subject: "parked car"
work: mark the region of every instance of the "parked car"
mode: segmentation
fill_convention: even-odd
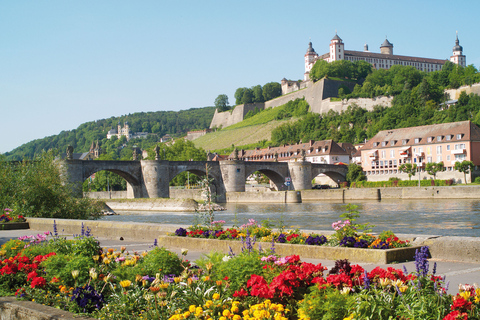
[[[311,188],[313,189],[330,189],[330,185],[316,185]]]

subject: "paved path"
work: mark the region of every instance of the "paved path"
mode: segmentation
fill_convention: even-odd
[[[457,261],[450,261],[430,259],[430,270],[432,270],[435,261],[437,264],[437,275],[446,275],[446,280],[449,281],[448,293],[457,294],[459,284],[471,284],[475,283],[480,284],[480,263],[472,263]],[[103,247],[120,250],[120,247],[125,246],[127,250],[131,252],[135,251],[139,252],[148,251],[152,249],[154,242],[129,241],[115,240],[97,237]],[[42,233],[41,231],[28,229],[24,230],[0,231],[0,245],[11,239],[15,239],[21,236],[30,235],[34,235],[38,233]],[[385,268],[390,267],[403,269],[404,265],[410,273],[415,270],[415,266],[414,261],[396,264],[382,265],[370,263],[358,263],[368,271],[373,269],[378,266]],[[334,260],[308,259],[301,260],[317,264],[320,263],[330,269],[334,264]],[[189,250],[187,257],[190,261],[194,261],[202,256],[204,252]],[[173,248],[172,251],[180,255],[180,249]]]

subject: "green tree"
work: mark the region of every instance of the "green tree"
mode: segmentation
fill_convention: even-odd
[[[280,83],[276,82],[269,82],[263,86],[263,96],[266,102],[267,101],[273,99],[282,95],[281,87]]]
[[[348,169],[346,177],[346,179],[349,183],[366,180],[366,177],[362,169],[362,166],[358,165],[354,163],[352,163],[348,165]]]
[[[464,180],[465,184],[467,184],[467,180],[466,176],[474,167],[475,166],[473,162],[471,161],[464,160],[464,161],[455,163],[454,169],[460,172],[464,173]]]
[[[252,87],[252,88],[254,96],[254,102],[256,102],[260,103],[265,101],[263,95],[263,90],[261,85],[259,85]]]
[[[243,101],[243,97],[244,93],[247,88],[243,87],[241,88],[237,88],[237,90],[235,92],[234,96],[236,100],[235,104],[237,105],[245,103]]]
[[[218,112],[222,112],[226,111],[230,109],[228,105],[229,105],[228,96],[225,94],[219,94],[215,100],[214,104],[217,109]]]
[[[429,162],[431,163],[427,163],[425,168],[428,174],[432,175],[434,178],[435,181],[437,172],[440,172],[444,170],[444,166],[443,162],[436,163],[434,162]]]
[[[254,93],[252,89],[246,88],[243,95],[242,101],[244,104],[253,103],[254,101]]]
[[[417,165],[415,164],[407,163],[399,166],[399,171],[403,172],[407,174],[408,174],[409,180],[411,180],[411,177],[416,175],[417,169]]]

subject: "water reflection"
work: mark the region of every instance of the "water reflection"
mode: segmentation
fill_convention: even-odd
[[[480,200],[421,200],[393,200],[371,201],[355,201],[350,203],[358,205],[361,216],[358,221],[362,223],[368,222],[374,225],[373,231],[391,230],[398,233],[461,236],[480,236]],[[328,202],[310,202],[298,204],[225,204],[226,211],[216,212],[215,220],[225,220],[228,225],[246,223],[250,218],[258,221],[267,220],[276,225],[280,223],[288,227],[313,230],[331,230],[332,222],[338,221],[341,213],[345,212],[344,203],[332,201]],[[194,223],[196,217],[194,213],[161,212],[120,212],[120,215],[102,217],[103,220],[118,221],[132,221],[137,222],[190,225]]]

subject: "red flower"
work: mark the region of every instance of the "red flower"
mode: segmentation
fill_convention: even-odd
[[[234,295],[233,293],[233,297],[244,297],[248,295],[248,292],[243,288],[241,289],[237,291],[235,291]]]
[[[228,278],[230,277],[226,276],[222,279],[225,280],[226,280],[226,281],[230,279]]]
[[[451,307],[451,310],[459,310],[463,311],[466,310],[470,310],[472,306],[471,307],[472,303],[473,302],[465,300],[464,298],[458,295],[454,297],[453,298],[453,303]]]
[[[46,280],[42,277],[36,277],[32,280],[31,287],[32,288],[37,288],[35,287],[41,288],[45,286],[46,284]]]
[[[29,281],[37,277],[39,275],[35,272],[37,271],[33,271],[29,273],[28,272],[27,281]]]
[[[456,310],[451,312],[442,319],[445,320],[468,320],[468,316],[467,313],[460,313],[460,311]]]
[[[331,284],[337,287],[338,288],[345,286],[348,287],[352,287],[352,281],[350,277],[344,273],[337,275],[328,275],[326,281]]]

